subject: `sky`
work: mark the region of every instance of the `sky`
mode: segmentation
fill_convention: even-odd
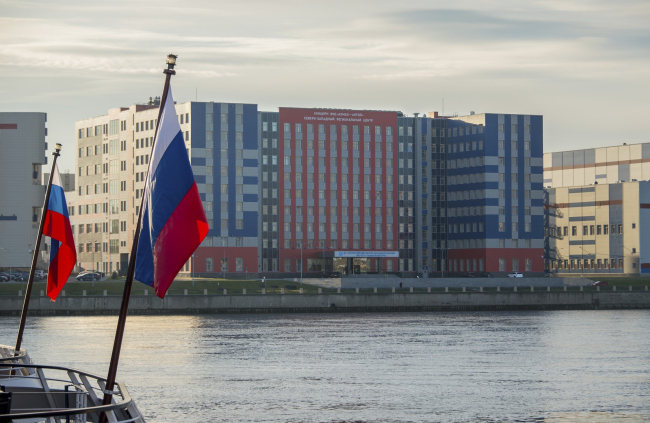
[[[437,111],[447,114],[491,113],[540,114],[544,116],[544,152],[650,141],[647,128],[650,109],[650,4],[647,0],[591,1],[553,0],[524,2],[520,0],[390,1],[221,0],[148,1],[0,0],[0,111],[31,111],[48,113],[48,144],[63,143],[60,169],[73,171],[75,146],[74,121],[104,114],[111,108],[146,102],[148,98],[161,95],[164,79],[163,70],[167,53],[178,54],[177,75],[171,80],[175,100],[256,103],[260,110],[275,111],[280,107],[322,107],[403,111],[408,115]]]

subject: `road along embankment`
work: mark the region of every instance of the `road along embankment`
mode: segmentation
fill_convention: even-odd
[[[297,294],[169,295],[162,300],[155,296],[134,296],[130,299],[129,314],[170,314],[243,313],[368,312],[429,311],[488,311],[511,310],[567,310],[590,309],[650,309],[650,291],[611,291],[607,292],[587,291],[522,291],[516,292],[443,292],[419,293],[358,293]],[[29,315],[88,315],[117,314],[121,303],[121,296],[68,296],[59,298],[54,303],[46,297],[33,297],[30,302]],[[19,315],[23,304],[23,297],[0,297],[0,315]]]

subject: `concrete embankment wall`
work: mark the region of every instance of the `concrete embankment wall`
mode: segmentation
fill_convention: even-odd
[[[279,313],[302,312],[362,312],[417,311],[524,310],[603,309],[650,308],[650,292],[644,291],[603,292],[587,291],[522,291],[518,292],[451,292],[378,294],[366,293],[327,294],[217,295],[169,295],[163,300],[153,296],[133,296],[130,301],[130,314],[191,314],[214,313]],[[120,307],[121,296],[78,296],[74,297],[61,297],[54,303],[46,297],[31,298],[29,314],[34,315],[78,315],[117,314]],[[24,301],[20,296],[0,298],[0,315],[19,315]]]

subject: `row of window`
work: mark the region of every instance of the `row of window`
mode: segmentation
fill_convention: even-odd
[[[451,169],[459,169],[478,166],[484,166],[484,157],[480,156],[478,157],[465,158],[457,159],[452,159],[447,161],[447,167]]]
[[[470,130],[472,134],[483,133],[483,124],[478,125],[471,125],[463,126],[456,128],[447,128],[447,133],[448,137],[453,137],[466,135],[470,135]],[[444,135],[444,129],[440,128],[439,130],[441,135]],[[435,137],[436,132],[434,127],[432,130]]]
[[[220,113],[221,124],[229,124],[229,115],[226,111],[226,113]],[[243,115],[240,113],[235,113],[235,125],[243,125]],[[213,125],[213,113],[206,113],[206,124]],[[186,123],[189,123],[189,117],[186,113]],[[182,118],[181,116],[181,124],[182,122]]]
[[[374,179],[370,174],[360,175],[354,173],[350,179],[347,173],[341,175],[341,183],[348,183],[349,179],[353,183],[360,183],[361,179],[366,184],[370,184],[373,178],[375,184],[381,184],[383,175],[379,174],[374,175]],[[292,182],[292,176],[298,184],[303,182],[303,172],[284,172],[284,182]],[[322,183],[326,182],[326,173],[306,173],[306,181],[309,183],[315,182],[315,176],[317,176],[317,182]],[[337,183],[338,179],[337,174],[331,172],[330,177],[330,183]],[[385,175],[384,177],[387,184],[393,183],[393,175]],[[273,181],[277,181],[277,173],[273,171]]]
[[[109,124],[104,124],[102,125],[98,125],[93,127],[83,128],[78,129],[78,138],[90,137],[94,136],[98,136],[104,134],[108,134],[108,130]]]
[[[90,185],[85,185],[85,190],[83,185],[79,185],[78,190],[78,196],[88,195],[106,193],[113,194],[117,194],[119,189],[120,192],[125,192],[127,189],[127,181],[120,181],[115,179],[105,183]]]
[[[303,195],[303,189],[295,189],[295,196],[292,195],[292,191],[289,189],[284,189],[284,199],[291,199],[293,198],[298,199],[315,199],[315,193],[319,194],[318,195],[317,199],[326,200],[326,190],[318,190],[310,189],[304,190],[306,195]],[[374,196],[371,191],[367,190],[363,191],[355,190],[350,191],[352,194],[350,198],[348,190],[341,190],[341,200],[346,200],[350,199],[357,200],[361,199],[360,193],[363,193],[363,200],[383,200],[383,192],[378,190],[374,191]],[[337,199],[337,190],[328,190],[331,199]],[[393,201],[392,191],[386,191],[386,201]],[[263,197],[266,198],[264,191],[269,189],[263,189]],[[272,189],[272,194],[275,194],[276,189]]]
[[[363,158],[363,163],[360,158],[334,157],[330,157],[330,165],[333,171],[339,167],[347,168],[350,162],[354,168],[359,168],[361,163],[366,168],[371,168],[371,158]],[[393,159],[389,158],[383,159],[376,158],[375,161],[375,172],[380,173],[383,169],[387,169],[387,172],[392,172],[392,167]],[[307,166],[313,166],[316,162],[320,168],[324,168],[326,164],[326,157],[315,157],[310,155],[306,158]],[[274,155],[262,155],[262,165],[278,165],[278,158]],[[402,168],[405,162],[408,168],[413,168],[413,160],[409,158],[406,162],[402,159],[399,159],[399,163]],[[292,162],[292,156],[284,156],[284,166],[291,166]],[[295,156],[295,165],[300,166],[304,163],[301,156]]]
[[[109,225],[108,222],[100,222],[92,224],[94,223],[81,224],[77,225],[78,234],[89,233],[107,233]],[[75,225],[71,225],[73,235],[75,230]]]
[[[613,224],[609,225],[582,225],[582,236],[593,235],[608,235],[623,234],[623,224]],[[545,236],[557,237],[568,236],[569,230],[568,225],[563,227],[555,227],[545,228]],[[571,236],[578,236],[578,226],[571,226]],[[632,223],[630,228],[635,229],[636,227],[636,223]]]
[[[505,232],[506,230],[506,223],[504,222],[499,222],[498,227],[498,231],[501,232]],[[532,228],[531,223],[529,222],[524,222],[524,232],[531,232]],[[518,232],[519,230],[519,223],[517,222],[512,222],[512,231],[514,232]]]
[[[484,199],[484,190],[467,190],[465,191],[453,191],[448,193],[448,199],[451,201],[458,201],[476,199]]]
[[[307,150],[314,150],[315,142],[319,150],[326,150],[326,140],[320,140],[316,141],[312,140],[305,141]],[[303,151],[303,140],[285,140],[284,148],[288,150],[293,143],[297,152]],[[333,139],[328,142],[330,150],[337,151],[338,142]],[[352,141],[352,151],[360,151],[360,142],[358,141]],[[361,142],[363,146],[363,151],[371,151],[371,142]],[[381,141],[377,140],[375,143],[375,151],[379,152],[383,151]],[[341,142],[341,151],[347,151],[349,146],[349,142]],[[386,151],[391,152],[393,151],[393,143],[389,141],[386,144]],[[272,139],[271,148],[278,148],[277,139]],[[262,142],[263,149],[268,147],[268,139],[264,138]],[[401,142],[399,145],[399,152],[404,152],[404,146]]]
[[[505,166],[505,157],[499,155],[498,160],[498,165],[501,166]],[[516,157],[511,157],[511,166],[513,167],[517,167],[518,165],[518,158]],[[529,167],[531,166],[531,158],[529,157],[524,157],[524,166]]]
[[[447,152],[451,153],[475,151],[483,151],[483,140],[479,140],[477,141],[472,141],[448,143],[447,146]],[[444,147],[442,144],[440,147],[440,152],[444,152]],[[432,151],[435,152],[435,147]]]
[[[349,233],[350,225],[354,234],[359,234],[362,226],[365,234],[373,233],[371,223],[337,223],[330,223],[330,233],[336,233],[340,227],[342,233]],[[305,227],[308,233],[313,233],[315,228],[318,228],[319,232],[324,233],[327,229],[327,223],[323,222],[319,223],[311,222],[295,222],[295,228],[296,232],[302,232]],[[393,230],[393,223],[384,223],[382,224],[375,224],[375,234],[387,233],[390,234]],[[277,232],[278,228],[278,222],[267,222],[263,222],[262,231],[266,233],[269,229],[274,232]],[[291,222],[284,222],[284,231],[288,233],[291,231]],[[400,232],[403,232],[406,227],[404,223],[400,223]],[[411,223],[409,232],[413,231],[413,226]]]
[[[313,239],[307,239],[303,244],[301,240],[297,240],[294,247],[290,239],[284,239],[284,249],[298,248],[302,248],[303,245],[307,249],[313,249],[315,248],[322,249],[326,248],[326,239],[321,239],[316,241]],[[393,249],[393,241],[391,240],[384,241],[380,240],[375,240],[374,245],[374,249],[378,250],[389,249]],[[349,240],[343,239],[340,244],[342,249],[349,249],[350,244],[353,249],[358,249],[362,246],[360,240],[352,240],[352,244]],[[278,246],[278,239],[270,239],[262,238],[262,248],[271,248],[276,249]],[[329,244],[329,249],[339,249],[339,243],[338,239],[330,239]],[[373,248],[373,242],[369,239],[363,240],[363,247],[365,250],[369,250]]]
[[[448,182],[450,186],[455,185],[465,184],[472,183],[480,183],[484,182],[485,174],[481,173],[471,173],[473,174],[453,175],[448,177]],[[440,184],[444,185],[445,181],[445,177],[440,177]],[[435,175],[432,178],[432,183],[435,184]]]
[[[473,222],[473,223],[449,224],[449,233],[465,233],[465,232],[469,233],[484,232],[484,222]],[[432,225],[432,232],[436,232],[437,225]],[[441,225],[441,230],[442,228],[444,233],[444,225]]]
[[[508,271],[517,272],[521,270],[519,264],[519,258],[511,258],[511,268],[509,269],[506,268],[506,258],[499,258],[499,271],[503,272]],[[532,258],[524,258],[524,271],[532,271]]]
[[[154,130],[156,125],[157,119],[153,119],[149,120],[140,122],[136,122],[136,132],[148,131],[149,130]]]
[[[511,133],[517,133],[518,131],[518,124],[514,123],[516,124],[511,124]],[[504,133],[505,131],[505,124],[498,124],[498,132],[500,133]],[[524,124],[524,134],[530,134],[530,125],[528,124]]]
[[[228,141],[228,131],[221,131],[221,133],[220,142],[225,143],[229,142]],[[243,142],[243,132],[239,131],[238,131],[236,132],[235,133],[235,141],[239,143]],[[214,141],[213,134],[214,136],[213,131],[206,131],[206,140],[210,142]],[[186,140],[189,140],[189,132],[186,132]]]
[[[229,257],[222,257],[217,260],[220,260],[220,271],[225,272],[229,271]],[[235,258],[235,267],[234,271],[239,272],[244,272],[244,258]],[[214,258],[206,258],[206,272],[214,272],[213,262]],[[253,267],[256,268],[257,266]]]
[[[511,154],[515,156],[518,150],[519,143],[517,140],[513,140],[512,142],[511,140]],[[530,151],[530,141],[524,141],[523,143],[524,151]],[[500,150],[504,150],[505,141],[503,140],[498,140],[498,149]]]
[[[285,138],[291,134],[291,123],[284,123],[284,130]],[[295,134],[303,132],[303,123],[294,123]],[[324,135],[326,132],[326,124],[318,124],[317,127],[318,133]],[[306,134],[314,134],[314,124],[306,124]],[[360,129],[359,125],[352,125],[352,135],[360,135]],[[363,125],[363,132],[366,136],[371,134],[371,125]],[[348,134],[349,129],[348,125],[340,125],[341,133],[342,135]],[[330,125],[330,135],[336,135],[338,126],[334,124]],[[374,135],[382,135],[382,126],[374,126]],[[388,126],[385,129],[385,133],[388,137],[392,135],[392,127]],[[403,127],[399,127],[399,135],[403,135],[404,129]],[[408,135],[412,135],[412,128],[408,126]],[[275,129],[275,121],[272,124]],[[264,121],[262,130],[264,130]]]
[[[92,252],[101,253],[119,254],[119,249],[120,241],[116,239],[112,239],[110,242],[96,243],[78,243],[78,253],[94,253]],[[121,241],[122,246],[126,245],[125,241]],[[110,245],[110,251],[108,250]]]
[[[374,216],[382,216],[385,211],[386,216],[392,216],[392,208],[383,209],[382,207],[365,207],[362,209],[360,207],[352,207],[352,216],[360,216],[360,213],[363,209],[363,216],[371,216],[374,209]],[[326,206],[320,206],[316,207],[312,206],[307,206],[305,208],[308,216],[313,216],[317,212],[319,216],[326,216]],[[262,215],[268,215],[270,209],[272,215],[278,215],[278,205],[269,206],[263,204],[262,209]],[[338,216],[338,206],[330,206],[330,216]],[[342,205],[341,210],[343,216],[349,216],[350,207]],[[284,206],[284,216],[291,216],[291,206]],[[303,206],[296,206],[296,216],[303,216]],[[228,211],[223,209],[230,203],[226,202],[222,202],[222,211]],[[408,212],[411,217],[413,214],[413,209],[409,207]],[[400,215],[403,216],[405,212],[404,208],[400,208]]]
[[[564,270],[587,269],[623,269],[624,265],[624,258],[606,258],[604,259],[588,259],[580,260],[582,259],[560,260],[546,260],[545,265],[546,269],[555,270]],[[636,267],[636,263],[633,263],[633,267]]]

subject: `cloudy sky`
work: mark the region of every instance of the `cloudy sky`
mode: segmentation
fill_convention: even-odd
[[[650,114],[650,4],[647,0],[591,1],[554,0],[531,2],[518,0],[450,1],[310,1],[286,0],[264,1],[168,0],[110,1],[60,1],[0,0],[0,111],[38,111],[48,113],[49,143],[62,142],[68,152],[74,147],[74,120],[105,114],[109,108],[132,105],[161,94],[165,56],[171,52],[179,55],[177,76],[173,80],[174,96],[178,103],[191,100],[258,103],[261,110],[275,110],[283,106],[400,110],[406,113],[441,111],[444,98],[445,113],[494,112],[544,115],[545,151],[650,141],[647,128]],[[74,169],[73,153],[63,157],[61,169]]]

